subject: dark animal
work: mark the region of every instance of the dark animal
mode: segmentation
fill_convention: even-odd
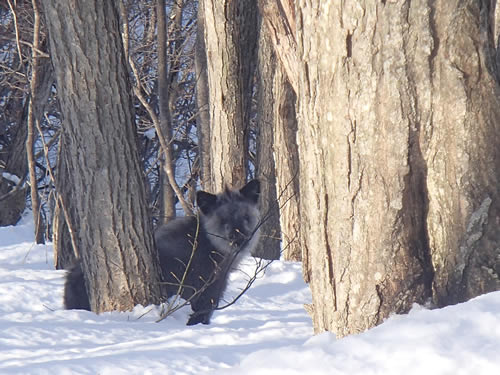
[[[191,325],[200,323],[209,324],[213,311],[217,308],[227,284],[228,275],[246,254],[252,253],[258,243],[258,229],[259,221],[258,200],[260,192],[260,184],[258,180],[252,180],[239,190],[226,189],[223,193],[215,195],[202,191],[197,192],[197,203],[199,210],[197,216],[178,218],[158,228],[155,234],[155,240],[164,277],[163,292],[165,297],[178,295],[190,302],[193,312],[186,324]],[[64,297],[64,304],[67,309],[90,309],[80,263],[78,263],[67,273]]]

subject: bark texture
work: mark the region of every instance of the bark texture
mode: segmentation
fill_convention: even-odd
[[[430,245],[435,275],[433,286],[435,302],[440,306],[464,301],[483,293],[500,289],[500,193],[500,101],[494,37],[495,1],[467,1],[438,2],[435,9],[430,9],[429,21],[433,34],[434,48],[431,63],[432,101],[428,113],[433,119],[426,128],[427,142],[425,151],[428,173],[429,211],[427,221]]]
[[[499,193],[499,100],[491,20],[494,1],[367,1],[346,2],[297,0],[298,53],[301,59],[298,88],[301,213],[301,231],[304,248],[304,269],[313,294],[313,318],[316,331],[331,330],[341,336],[362,331],[379,323],[391,313],[408,311],[414,302],[422,303],[432,296],[439,305],[458,302],[500,287],[498,276],[500,270]]]
[[[271,85],[272,81],[273,108],[274,161],[275,165],[277,198],[279,209],[279,214],[282,246],[284,259],[292,261],[300,261],[302,257],[302,251],[300,242],[299,207],[299,170],[298,149],[296,140],[297,130],[297,121],[295,105],[297,99],[295,93],[298,88],[299,68],[296,39],[295,5],[293,0],[285,0],[271,1],[259,0],[258,5],[265,31],[260,31],[265,33],[272,44],[279,61],[276,67],[273,80],[266,80],[264,84]]]
[[[12,140],[6,147],[0,150],[0,226],[5,226],[14,225],[19,221],[26,206],[26,192],[27,188],[24,184],[27,171],[27,154],[25,151],[25,144],[27,133],[27,128],[25,125],[26,117],[23,110],[19,104],[19,121],[10,132]],[[10,178],[11,174],[15,176],[19,179],[17,182]]]
[[[207,191],[215,191],[212,181],[212,174],[211,169],[212,165],[210,157],[210,123],[209,100],[208,78],[207,67],[207,59],[205,41],[204,10],[204,1],[198,1],[197,28],[195,54],[196,83],[197,119],[198,153],[200,161],[200,171],[201,187]]]
[[[175,183],[175,162],[173,156],[172,140],[173,136],[172,122],[170,108],[170,88],[171,76],[168,68],[167,51],[167,20],[165,8],[165,0],[156,0],[158,48],[157,46],[158,60],[158,90],[159,122],[158,126],[162,129],[158,136],[164,138],[161,143],[162,147],[162,156],[160,160],[161,168],[161,173],[160,178],[161,184],[160,195],[161,199],[160,210],[160,222],[165,224],[170,220],[175,218],[176,214],[175,204],[176,204],[175,194],[169,179]],[[178,5],[174,5],[175,9],[179,9]]]
[[[81,258],[92,310],[96,312],[131,309],[135,304],[158,303],[160,274],[158,256],[154,249],[151,228],[135,138],[130,92],[126,65],[119,29],[118,5],[114,2],[97,3],[90,1],[69,2],[68,1],[43,1],[50,38],[51,57],[54,68],[63,122],[64,145],[67,149],[66,167],[70,177],[63,191],[71,213],[71,225],[77,232],[77,252]]]
[[[261,190],[259,200],[259,204],[262,220],[259,243],[253,255],[265,259],[280,259],[280,231],[279,208],[277,199],[275,162],[273,158],[274,146],[274,135],[275,119],[274,115],[276,103],[273,91],[273,83],[276,70],[278,66],[271,42],[264,29],[261,29],[259,40],[257,81],[258,86],[257,105],[257,127],[258,131],[257,140],[257,177],[261,182]]]
[[[256,63],[256,52],[258,31],[257,22],[257,6],[255,0],[203,0],[206,54],[207,58],[207,72],[210,104],[209,108],[210,118],[210,160],[213,185],[214,191],[220,191],[227,184],[231,186],[238,186],[246,179],[247,171],[248,135],[252,95],[252,84],[253,74]]]
[[[283,68],[278,66],[273,80],[274,110],[274,158],[276,173],[276,186],[279,208],[281,236],[284,259],[291,261],[302,261],[302,249],[300,239],[300,211],[299,204],[300,198],[299,177],[299,158],[296,138],[297,134],[297,120],[295,108],[296,96]]]

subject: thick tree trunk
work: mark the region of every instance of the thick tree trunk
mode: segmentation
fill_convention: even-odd
[[[316,331],[331,330],[340,336],[361,331],[379,323],[391,313],[408,311],[414,302],[422,303],[432,296],[438,304],[454,303],[500,287],[498,249],[500,244],[499,217],[499,102],[491,19],[492,1],[363,1],[348,3],[297,0],[298,53],[303,57],[298,85],[301,212],[301,230],[306,260],[305,266],[313,296],[313,318]]]
[[[272,82],[273,105],[274,111],[273,117],[274,135],[274,160],[276,172],[276,187],[279,210],[281,237],[284,260],[298,261],[302,260],[300,240],[299,211],[299,170],[298,151],[296,139],[297,131],[297,120],[295,108],[296,98],[295,92],[298,86],[298,71],[300,67],[298,62],[296,38],[295,7],[293,0],[285,0],[271,1],[259,0],[258,3],[264,29],[266,34],[271,41],[279,61]],[[268,79],[265,84],[270,84]]]
[[[69,212],[75,206],[71,204],[71,200],[65,201],[65,197],[70,197],[72,193],[72,186],[71,182],[72,174],[67,165],[67,160],[68,156],[64,138],[64,132],[59,137],[59,142],[56,177],[55,181],[57,194],[52,223],[54,254],[54,265],[56,269],[70,269],[75,263],[79,256],[77,251],[78,245],[76,242],[75,228],[71,227],[71,217],[77,216],[75,212]],[[67,225],[70,221],[70,226]]]
[[[20,114],[18,123],[10,129],[11,141],[6,148],[2,149],[0,153],[0,226],[5,226],[14,225],[19,221],[26,206],[26,191],[25,178],[27,171],[27,154],[25,151],[25,145],[27,133],[26,118],[24,115],[24,111],[21,107],[21,103],[19,103],[19,110]]]
[[[119,17],[116,2],[95,3],[90,1],[71,2],[50,0],[43,2],[50,39],[51,55],[55,73],[60,104],[63,117],[63,129],[67,151],[67,167],[71,174],[71,180],[63,182],[71,186],[62,190],[70,193],[63,198],[71,207],[71,225],[77,232],[77,250],[81,258],[92,310],[96,312],[131,309],[135,304],[158,303],[160,272],[158,265],[158,257],[155,251],[135,138],[131,100],[126,64],[119,31]]]
[[[247,174],[248,134],[252,94],[252,83],[254,68],[256,64],[256,47],[258,30],[257,23],[257,6],[255,0],[203,0],[205,36],[205,42],[207,54],[209,98],[210,128],[211,172],[215,190],[221,190],[225,184],[232,186],[238,186],[245,180]]]
[[[430,73],[425,81],[431,90],[431,103],[421,111],[427,120],[425,130],[427,141],[424,156],[427,164],[429,203],[427,224],[435,276],[433,285],[436,303],[441,306],[464,301],[482,293],[500,289],[500,188],[500,96],[494,39],[495,1],[478,0],[442,2],[437,3],[434,9],[430,9],[429,21],[432,31],[433,48],[430,61]],[[418,90],[423,87],[417,83]]]

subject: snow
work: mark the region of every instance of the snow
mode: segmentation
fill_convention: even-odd
[[[302,282],[300,264],[275,261],[267,271],[237,303],[226,309],[215,312],[211,325],[185,326],[190,310],[185,308],[157,324],[159,308],[137,306],[132,312],[115,312],[98,315],[85,311],[66,311],[61,308],[64,272],[55,270],[52,265],[52,245],[34,245],[33,240],[33,225],[29,219],[24,219],[17,226],[0,228],[0,374],[211,374],[347,374],[407,375],[412,374],[500,374],[500,291],[484,295],[462,304],[431,311],[416,305],[409,314],[391,316],[384,324],[363,333],[337,340],[333,334],[327,333],[313,336],[311,322],[302,305],[311,301],[309,288]],[[232,277],[230,294],[236,293],[241,276]]]
[[[156,130],[155,128],[151,128],[144,132],[144,136],[148,138],[150,140],[154,139],[156,135]]]
[[[21,180],[18,176],[5,172],[3,172],[1,176],[6,179],[10,181],[16,185],[18,185],[19,184]]]

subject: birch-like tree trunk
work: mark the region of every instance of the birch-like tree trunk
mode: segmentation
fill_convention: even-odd
[[[492,30],[494,1],[474,0],[355,1],[349,2],[297,0],[298,55],[301,59],[299,71],[298,92],[301,212],[301,231],[304,247],[305,269],[313,295],[313,320],[316,331],[331,330],[341,336],[362,331],[381,322],[391,313],[408,311],[414,303],[425,303],[431,296],[438,305],[460,302],[484,292],[499,289],[500,207],[500,162],[499,95]]]
[[[54,68],[62,116],[64,139],[66,150],[66,167],[70,172],[68,180],[59,182],[66,185],[63,192],[71,214],[71,225],[77,233],[77,252],[81,258],[91,309],[96,312],[131,309],[135,304],[158,303],[160,294],[160,273],[158,257],[154,248],[151,226],[135,136],[129,81],[121,38],[118,6],[116,2],[94,2],[90,1],[68,2],[64,0],[43,1],[50,42],[51,57]]]

